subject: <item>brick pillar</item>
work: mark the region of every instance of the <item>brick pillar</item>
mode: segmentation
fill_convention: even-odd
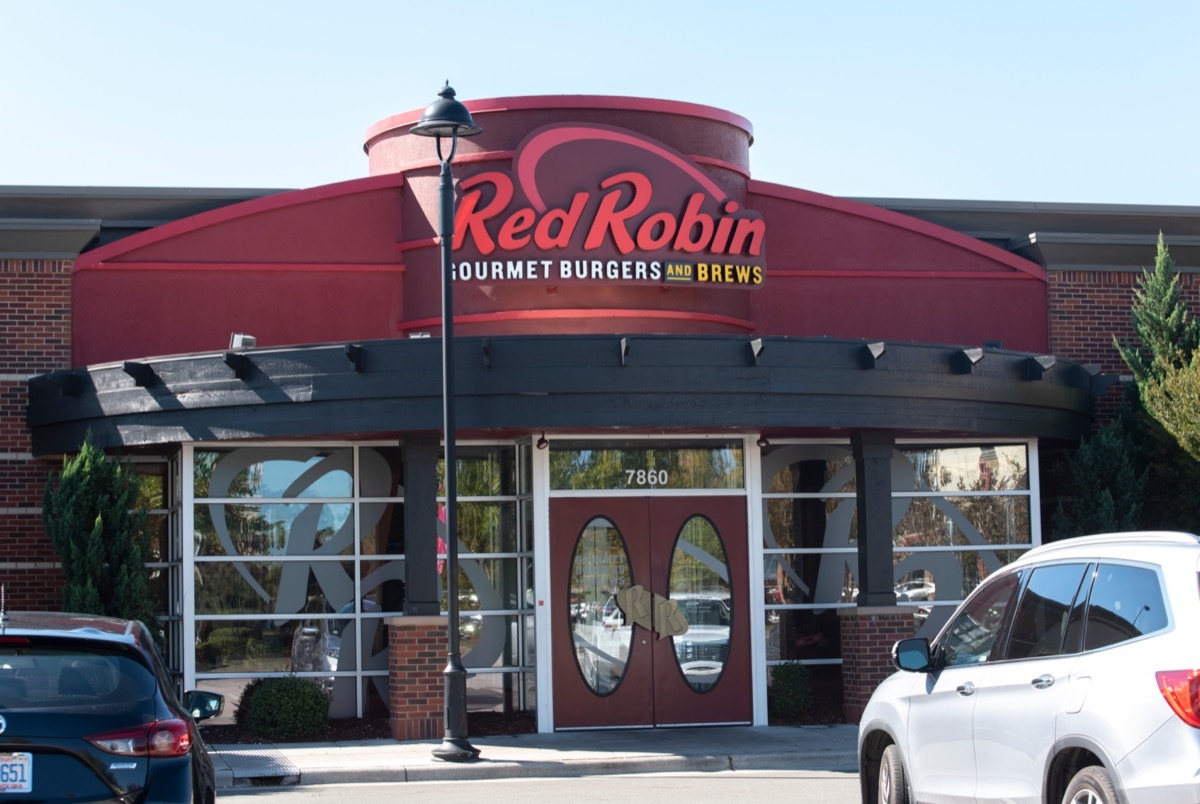
[[[391,736],[398,741],[441,739],[444,735],[444,671],[446,659],[447,618],[443,616],[404,616],[387,618],[389,645],[388,651],[390,728]]]
[[[909,607],[881,606],[839,610],[842,652],[843,714],[846,723],[858,723],[865,707],[875,688],[895,670],[891,660],[891,648],[896,641],[914,636],[916,630],[915,609]]]

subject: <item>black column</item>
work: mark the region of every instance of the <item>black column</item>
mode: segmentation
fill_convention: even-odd
[[[894,432],[888,431],[857,431],[852,434],[852,446],[856,468],[858,532],[858,574],[859,592],[857,600],[859,606],[880,606],[895,605],[893,560],[891,463],[895,444]]]
[[[437,568],[437,464],[440,454],[440,441],[436,435],[426,436],[406,436],[404,443],[404,486],[405,490],[404,519],[406,537],[405,556],[406,599],[404,613],[411,616],[438,615],[441,609]]]

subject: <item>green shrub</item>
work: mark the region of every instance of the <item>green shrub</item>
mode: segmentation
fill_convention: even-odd
[[[237,725],[245,727],[250,708],[250,704],[258,688],[268,679],[262,678],[255,678],[248,683],[243,689],[234,710],[234,720]]]
[[[790,661],[771,667],[771,682],[768,693],[768,706],[771,717],[783,722],[794,722],[802,719],[809,714],[814,702],[809,670],[806,666],[797,661]]]
[[[276,741],[293,741],[316,736],[328,730],[330,698],[315,684],[305,679],[290,676],[255,680],[243,693],[235,718],[245,709],[242,720],[246,728],[257,735]]]

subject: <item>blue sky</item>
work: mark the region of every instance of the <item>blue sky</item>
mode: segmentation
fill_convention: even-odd
[[[0,185],[33,185],[299,188],[366,176],[363,134],[372,123],[393,114],[425,106],[448,77],[461,99],[544,94],[602,94],[674,99],[725,108],[751,120],[756,131],[750,166],[756,178],[835,195],[1028,201],[1200,205],[1200,0],[872,2],[791,0],[535,2],[367,2],[363,0],[0,0]]]

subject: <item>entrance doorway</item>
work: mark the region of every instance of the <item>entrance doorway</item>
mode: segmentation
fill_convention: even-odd
[[[746,503],[743,495],[552,499],[550,511],[554,713],[555,728],[645,727],[752,722]]]

